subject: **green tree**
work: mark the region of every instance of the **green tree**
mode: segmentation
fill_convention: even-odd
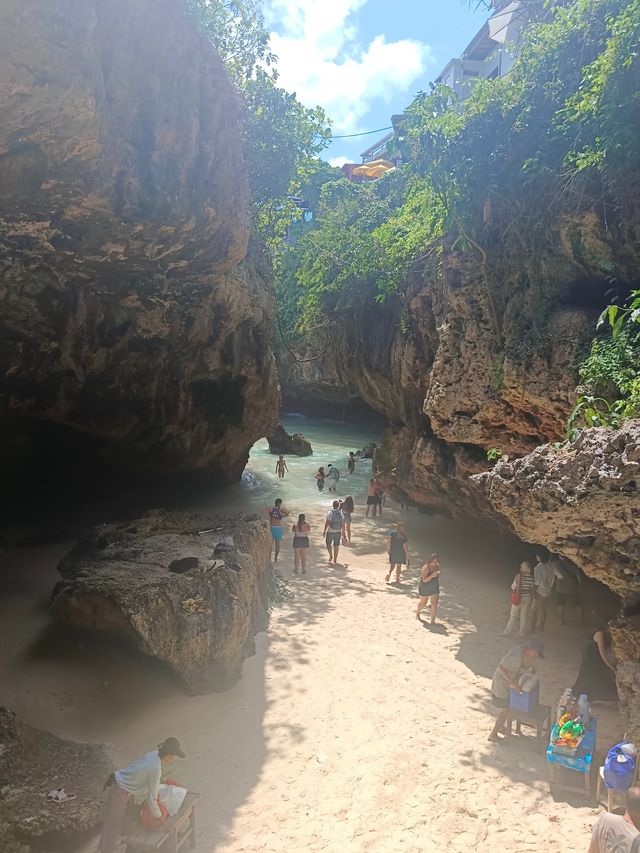
[[[223,0],[185,0],[189,10],[221,58],[241,97],[241,118],[244,146],[254,210],[254,223],[259,233],[271,244],[284,234],[296,208],[286,198],[299,189],[309,170],[309,162],[325,148],[331,136],[329,121],[320,107],[310,109],[303,106],[294,95],[278,86],[277,59],[270,49],[269,36],[259,5],[253,0],[230,2]]]

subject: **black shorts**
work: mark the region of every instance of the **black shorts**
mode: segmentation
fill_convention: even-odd
[[[509,698],[507,697],[503,698],[495,696],[492,692],[492,701],[495,707],[502,709],[505,709],[509,708]]]
[[[296,536],[293,540],[293,549],[309,549],[309,540],[308,536]]]
[[[368,496],[367,499],[367,505],[371,506],[372,505],[377,505],[378,501],[378,500],[376,496]]]

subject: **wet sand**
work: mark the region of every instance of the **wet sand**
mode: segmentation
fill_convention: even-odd
[[[385,584],[385,531],[400,509],[388,506],[382,521],[364,520],[360,505],[353,522],[353,547],[341,549],[342,567],[328,567],[321,537],[323,519],[317,507],[310,515],[312,538],[309,573],[304,579],[293,576],[290,540],[285,540],[279,568],[295,595],[275,608],[269,630],[257,637],[257,654],[245,662],[242,681],[226,694],[186,697],[161,667],[116,644],[50,625],[46,602],[57,577],[54,566],[67,547],[63,544],[20,549],[0,557],[2,648],[0,655],[0,701],[31,723],[68,738],[112,742],[116,764],[123,765],[170,734],[178,736],[189,756],[172,774],[200,794],[198,851],[220,853],[266,851],[469,851],[585,851],[597,810],[580,803],[555,802],[549,795],[544,756],[534,750],[534,737],[515,738],[506,746],[487,742],[494,713],[489,701],[490,676],[511,641],[497,637],[508,616],[508,586],[520,553],[516,542],[487,534],[480,528],[406,512],[414,564],[397,587]],[[562,628],[554,611],[544,636],[546,659],[540,663],[542,701],[553,705],[563,688],[572,683],[588,628]],[[432,631],[414,619],[419,559],[439,551],[443,567],[440,624]],[[623,728],[614,705],[598,705],[599,745],[603,748],[621,738]],[[593,586],[591,606],[603,589]]]

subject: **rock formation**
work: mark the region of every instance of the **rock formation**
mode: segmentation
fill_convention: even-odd
[[[620,664],[617,673],[618,689],[629,724],[629,736],[636,742],[640,737],[640,619],[638,615],[640,597],[640,420],[632,420],[616,431],[603,428],[586,430],[572,443],[557,447],[548,444],[517,460],[498,463],[492,471],[476,476],[474,480],[491,506],[507,519],[518,536],[527,541],[547,545],[549,549],[570,558],[588,574],[609,586],[621,597],[624,606],[620,619],[612,627],[613,645]]]
[[[74,743],[33,728],[22,722],[10,711],[0,707],[0,777],[2,781],[2,794],[0,798],[0,849],[5,853],[30,853],[37,850],[57,850],[68,849],[88,833],[96,829],[102,819],[104,781],[113,768],[108,752],[103,745]],[[47,801],[48,792],[61,788],[73,798],[63,802]]]
[[[186,15],[183,0],[85,0],[5,0],[0,31],[0,423],[3,433],[3,467],[15,456],[52,458],[62,433],[76,452],[102,456],[105,470],[117,460],[126,469],[171,472],[199,469],[216,472],[223,483],[238,479],[253,441],[275,422],[279,392],[270,348],[275,304],[259,259],[248,253],[249,195],[238,123],[236,97],[220,61]]]
[[[271,542],[267,523],[253,515],[231,518],[153,511],[130,523],[99,527],[65,557],[58,568],[63,579],[53,592],[52,613],[57,620],[82,628],[115,633],[132,641],[140,651],[165,663],[188,692],[197,693],[228,688],[240,677],[243,659],[253,652],[254,633],[266,627],[269,603],[274,590],[269,558]]]
[[[371,295],[331,331],[331,351],[324,357],[306,362],[294,362],[286,351],[279,354],[284,397],[295,407],[298,396],[302,407],[313,393],[319,398],[330,385],[329,402],[337,396],[358,397],[385,417],[389,424],[377,461],[389,485],[397,483],[408,496],[432,510],[460,516],[482,516],[492,511],[479,500],[467,477],[487,469],[486,450],[496,446],[509,455],[524,454],[548,440],[560,440],[575,398],[576,364],[592,336],[598,307],[606,302],[607,282],[573,247],[609,240],[601,254],[615,254],[603,222],[591,215],[558,224],[559,238],[540,255],[525,259],[511,277],[501,275],[508,251],[496,237],[485,271],[475,251],[461,252],[448,244],[439,262],[418,273],[409,274],[402,297],[388,299],[381,307]],[[520,279],[535,283],[525,289]]]
[[[295,433],[291,435],[287,433],[283,425],[279,423],[274,432],[270,434],[267,438],[269,445],[269,449],[272,454],[285,454],[303,456],[308,456],[313,454],[312,446],[302,433]]]
[[[473,477],[494,509],[508,520],[518,536],[526,541],[547,545],[553,551],[567,556],[588,574],[607,584],[629,605],[640,601],[640,441],[640,420],[633,420],[614,432],[605,428],[585,430],[574,442],[558,446],[547,444],[520,459],[497,463],[493,470]]]

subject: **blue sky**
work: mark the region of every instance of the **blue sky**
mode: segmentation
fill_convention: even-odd
[[[459,55],[487,17],[486,10],[475,10],[464,0],[265,0],[266,21],[272,32],[272,48],[279,58],[280,85],[296,94],[308,106],[321,105],[333,120],[333,135],[344,135],[388,126],[391,115],[402,111],[418,91],[426,88],[452,57]],[[334,140],[324,156],[339,165],[346,160],[360,162],[359,153],[378,138],[374,135],[352,139]]]

